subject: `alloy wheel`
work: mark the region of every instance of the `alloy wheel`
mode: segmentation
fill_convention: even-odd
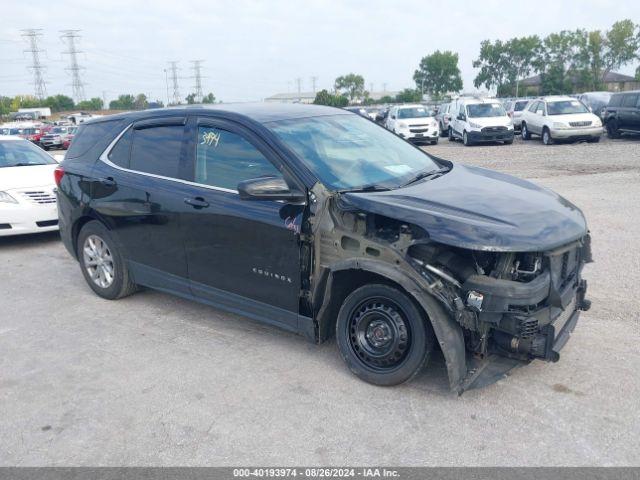
[[[83,260],[84,266],[89,276],[94,283],[101,288],[105,289],[111,286],[114,280],[114,260],[108,245],[98,235],[90,235],[85,240],[83,247]]]

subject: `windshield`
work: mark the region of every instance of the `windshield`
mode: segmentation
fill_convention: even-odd
[[[51,131],[51,133],[65,133],[67,130],[67,128],[65,127],[54,127]]]
[[[432,116],[430,111],[423,107],[410,107],[408,108],[402,108],[398,109],[397,117],[399,119],[422,118]]]
[[[375,185],[384,188],[396,188],[422,172],[438,170],[440,167],[425,153],[374,123],[354,115],[332,115],[272,122],[267,124],[319,179],[330,190],[357,190]]]
[[[547,102],[547,115],[560,115],[571,114],[590,113],[586,106],[577,100],[565,100],[561,101]]]
[[[472,118],[491,117],[497,117],[506,115],[504,108],[501,103],[484,103],[482,104],[472,104],[467,106],[467,113],[468,117]]]
[[[25,166],[55,164],[55,160],[38,147],[34,146],[31,142],[25,141],[0,141],[0,168],[19,166]]]

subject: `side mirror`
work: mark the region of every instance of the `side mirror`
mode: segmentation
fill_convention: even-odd
[[[395,120],[396,119],[396,115],[391,115],[391,118]]]
[[[295,190],[291,190],[282,177],[261,177],[243,181],[238,184],[237,189],[242,200],[258,200],[285,201],[291,203],[300,203],[304,202],[306,198],[303,192]]]

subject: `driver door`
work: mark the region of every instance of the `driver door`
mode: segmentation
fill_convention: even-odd
[[[185,200],[187,207],[183,216],[183,223],[190,287],[195,296],[227,309],[290,329],[297,328],[300,285],[300,226],[305,205],[290,205],[284,202],[265,200],[253,201],[241,200],[237,190],[238,182],[265,176],[283,177],[278,167],[279,160],[275,153],[251,132],[234,123],[223,120],[192,118],[191,123],[190,165],[193,173],[191,193]]]

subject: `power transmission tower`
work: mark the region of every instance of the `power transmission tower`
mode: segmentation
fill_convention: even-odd
[[[298,101],[302,100],[301,99],[301,92],[302,78],[299,77],[295,79],[297,85]]]
[[[370,82],[369,85],[369,89],[370,95],[373,91],[374,86],[373,82]]]
[[[29,43],[29,49],[23,51],[32,54],[32,65],[28,67],[33,73],[34,77],[34,86],[36,98],[42,100],[47,96],[46,91],[46,83],[44,79],[43,72],[45,69],[40,62],[40,53],[45,52],[39,48],[39,38],[42,37],[41,29],[24,29],[22,35]]]
[[[79,66],[77,56],[82,52],[77,50],[76,40],[80,38],[79,34],[80,30],[61,30],[61,40],[67,43],[68,50],[61,53],[68,55],[70,63],[66,70],[70,71],[72,76],[72,96],[76,104],[86,99],[85,98],[84,85],[80,77],[80,72],[83,68]]]
[[[202,62],[205,60],[194,60],[190,62],[193,64],[192,68],[194,72],[195,86],[194,84],[195,103],[201,103],[203,98],[202,84],[201,79],[203,78],[201,74]]]
[[[316,83],[318,78],[317,76],[313,76],[309,78],[311,78],[312,86],[312,90],[315,95],[316,92]]]
[[[169,63],[170,67],[171,77],[173,88],[173,104],[177,105],[181,103],[181,98],[179,90],[178,81],[178,72],[177,61],[170,61]]]

